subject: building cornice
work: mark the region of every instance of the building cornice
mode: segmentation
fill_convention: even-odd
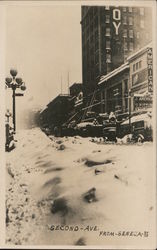
[[[144,47],[137,51],[133,54],[128,57],[127,60],[128,61],[130,61],[128,62],[132,61],[143,54],[150,48],[152,48],[152,42],[148,44]]]
[[[102,77],[102,80],[97,84],[99,85],[105,82],[118,74],[127,69],[129,69],[129,63],[128,62],[124,64],[123,64],[119,67],[112,71],[106,75]]]

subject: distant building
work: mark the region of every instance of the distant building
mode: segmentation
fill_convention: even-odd
[[[40,114],[40,125],[43,127],[48,128],[53,132],[55,126],[60,127],[66,122],[71,120],[71,118],[75,116],[75,120],[76,119],[75,115],[81,108],[83,104],[83,100],[82,85],[81,83],[75,83],[70,86],[69,91],[70,89],[70,95],[62,94],[61,94],[54,98],[51,102],[47,104],[46,108],[41,111]],[[80,118],[78,117],[76,118],[78,119]]]
[[[70,89],[70,93],[71,99],[70,98],[71,111],[71,115],[73,114],[81,108],[83,104],[83,84],[81,83],[75,83],[71,85],[69,89]]]
[[[93,91],[96,87],[102,75],[105,75],[117,68],[125,62],[127,57],[134,52],[150,42],[152,39],[152,34],[151,30],[152,24],[152,11],[150,7],[128,7],[100,6],[82,6],[82,16],[81,20],[82,34],[82,70],[84,91],[85,95]]]
[[[70,96],[74,97],[72,96],[78,96],[79,93],[82,92],[82,85],[83,87],[82,83],[74,83],[70,86],[69,90],[70,88]]]
[[[42,111],[40,115],[41,125],[47,127],[51,128],[52,129],[56,126],[60,127],[64,122],[66,122],[69,117],[69,109],[70,111],[69,102],[70,97],[71,96],[67,95],[60,94],[49,103],[46,108]]]

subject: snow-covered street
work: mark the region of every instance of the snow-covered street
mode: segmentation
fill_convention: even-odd
[[[6,170],[7,179],[6,196],[7,213],[6,244],[41,245],[110,245],[118,247],[135,246],[142,248],[149,248],[154,245],[153,239],[155,208],[154,191],[154,180],[155,172],[153,158],[153,143],[147,142],[141,145],[134,144],[130,145],[95,143],[90,138],[72,137],[57,138],[52,136],[50,140],[38,127],[31,130],[22,130],[17,133],[17,144],[14,150],[6,154],[7,165]]]

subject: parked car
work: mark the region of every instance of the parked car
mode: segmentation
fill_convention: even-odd
[[[108,119],[104,120],[103,125],[103,134],[104,140],[111,141],[116,141],[117,129],[117,123],[115,114],[112,112],[111,112],[108,117]]]
[[[111,141],[116,141],[116,137],[117,131],[116,126],[116,122],[108,122],[108,124],[107,122],[103,128],[103,136],[104,140]]]
[[[94,122],[82,122],[76,125],[78,126],[75,127],[76,131],[76,135],[77,134],[84,137],[100,137],[102,136],[103,126],[100,124],[95,121],[97,120],[92,121]]]
[[[142,114],[131,117],[131,130],[130,127],[128,118],[126,121],[125,121],[121,123],[118,135],[118,137],[122,138],[122,137],[131,132],[133,135],[133,140],[139,142],[148,141],[152,141],[153,128],[152,123],[152,118],[151,113],[144,113],[146,114]]]

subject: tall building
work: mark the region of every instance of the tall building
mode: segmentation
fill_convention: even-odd
[[[82,32],[82,71],[83,77],[84,94],[86,95],[91,92],[95,89],[102,76],[110,72],[124,63],[127,57],[147,44],[152,40],[152,32],[150,27],[152,27],[152,9],[149,7],[124,7],[120,6],[116,7],[112,6],[82,6],[82,16],[81,20]]]

